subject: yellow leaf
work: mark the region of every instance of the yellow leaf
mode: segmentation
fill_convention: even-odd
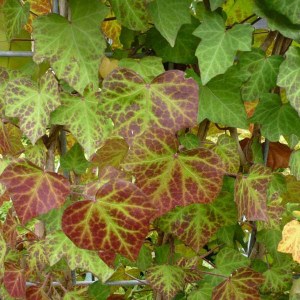
[[[99,73],[100,75],[103,79],[110,73],[115,69],[119,66],[118,65],[119,61],[115,59],[110,59],[105,56],[102,60],[99,69]]]
[[[278,245],[277,249],[279,252],[290,253],[292,254],[294,260],[300,263],[300,224],[297,220],[293,220],[285,225],[282,234],[282,239]]]
[[[120,23],[118,21],[114,19],[112,20],[109,18],[114,18],[115,16],[111,13],[106,17],[110,19],[110,20],[106,20],[102,22],[101,28],[104,34],[107,38],[112,40],[112,44],[111,45],[112,49],[121,49],[124,47],[123,46],[120,41],[121,27]]]

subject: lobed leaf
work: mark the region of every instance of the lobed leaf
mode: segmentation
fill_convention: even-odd
[[[31,286],[26,289],[26,300],[48,300],[50,299],[47,295],[43,288],[44,287],[36,286]]]
[[[25,296],[25,286],[26,282],[24,274],[24,270],[12,263],[6,263],[5,266],[5,271],[3,281],[3,283],[8,292],[11,297],[18,298],[24,298]]]
[[[268,221],[267,210],[267,192],[268,184],[271,179],[271,171],[267,168],[262,165],[256,165],[252,166],[249,171],[249,175],[238,174],[235,184],[235,201],[237,205],[240,220],[244,216],[250,221],[260,220],[264,221]]]
[[[41,168],[42,168],[45,166],[47,157],[47,149],[42,141],[43,140],[38,140],[36,144],[34,145],[27,145],[27,146],[24,153],[27,160],[31,161],[34,164]]]
[[[163,129],[153,129],[143,135],[135,139],[126,159],[123,165],[124,169],[132,172],[136,179],[136,185],[142,189],[144,193],[148,195],[153,206],[158,208],[158,215],[162,215],[177,206],[183,206],[195,203],[210,203],[215,199],[221,189],[224,171],[224,167],[218,156],[210,150],[203,148],[195,149],[178,153],[178,142],[174,135]]]
[[[11,197],[18,216],[23,224],[32,218],[38,216],[62,205],[70,192],[70,185],[67,179],[60,175],[50,172],[46,172],[35,166],[29,162],[23,161],[16,161],[9,165],[0,176],[0,182],[5,185]]]
[[[136,73],[128,69],[121,68],[115,70],[103,81],[101,109],[111,117],[115,126],[115,132],[126,138],[127,141],[141,134],[150,127],[155,128],[159,127],[174,132],[182,128],[193,126],[196,122],[198,106],[198,88],[196,83],[193,79],[184,77],[184,72],[177,70],[168,71],[158,76],[149,85]]]
[[[96,195],[96,201],[85,200],[74,203],[65,210],[62,220],[62,227],[67,236],[79,247],[86,249],[95,250],[111,251],[119,253],[128,258],[133,260],[137,258],[139,251],[148,232],[150,220],[152,219],[155,210],[144,193],[133,184],[122,180],[112,180],[102,186],[98,191]]]
[[[108,12],[108,8],[103,4],[96,0],[91,0],[85,3],[79,0],[73,0],[69,3],[71,11],[71,18],[70,22],[65,18],[57,14],[49,14],[45,16],[41,16],[33,21],[33,37],[35,41],[35,49],[33,59],[38,64],[44,61],[49,61],[58,78],[65,80],[68,84],[82,94],[87,85],[90,85],[95,91],[98,87],[98,70],[100,63],[100,59],[103,54],[105,47],[105,41],[100,31],[99,24],[104,19]]]
[[[46,133],[46,128],[50,120],[50,113],[56,109],[60,104],[60,101],[58,88],[58,84],[52,72],[48,71],[40,80],[39,85],[29,79],[22,78],[9,81],[5,91],[5,114],[10,117],[18,117],[20,120],[20,128],[24,134],[28,137],[33,144]]]
[[[300,180],[300,151],[298,150],[294,151],[293,151],[290,157],[289,165],[290,167],[291,174],[295,176],[298,179],[296,180]]]

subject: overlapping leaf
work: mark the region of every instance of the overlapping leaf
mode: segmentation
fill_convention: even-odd
[[[29,16],[29,14],[30,6],[28,2],[23,4],[17,0],[6,0],[1,10],[4,14],[6,23],[6,31],[7,37],[10,41],[13,37],[16,37],[20,32],[22,28],[26,23]]]
[[[47,235],[46,240],[46,245],[45,247],[48,255],[49,261],[51,266],[55,265],[61,258],[65,258],[68,264],[71,269],[80,268],[91,272],[101,280],[99,281],[105,281],[113,274],[113,270],[108,267],[99,257],[96,251],[90,251],[81,249],[75,246],[64,233],[60,231],[55,232]]]
[[[5,257],[7,249],[6,241],[5,240],[1,231],[0,232],[0,277],[1,279],[4,273],[4,265]]]
[[[278,77],[277,84],[280,86],[285,88],[286,90],[287,97],[291,104],[295,109],[300,116],[300,89],[298,89],[298,83],[300,79],[300,72],[298,66],[300,66],[300,49],[295,47],[290,47],[286,53],[286,57],[285,61],[281,64]]]
[[[300,222],[296,220],[293,220],[285,225],[282,234],[282,239],[278,245],[278,251],[286,253],[291,253],[293,257],[293,258],[296,262],[300,263]]]
[[[0,182],[5,185],[13,201],[18,216],[23,224],[27,222],[30,219],[62,205],[70,191],[69,183],[63,176],[50,172],[45,172],[28,162],[24,161],[17,161],[9,165],[0,176]]]
[[[185,78],[184,72],[177,70],[168,71],[155,78],[149,85],[136,73],[128,69],[121,68],[114,71],[103,81],[102,96],[102,110],[108,114],[112,119],[114,123],[116,132],[129,139],[143,132],[151,126],[152,128],[157,127],[164,128],[174,132],[182,128],[193,126],[196,122],[198,106],[198,86],[194,80]]]
[[[259,291],[258,290],[258,286],[262,284],[264,280],[261,274],[254,271],[249,268],[240,268],[233,273],[228,279],[224,281],[220,284],[214,289],[212,299],[215,300],[255,300],[260,299]]]
[[[242,86],[242,96],[243,100],[248,101],[252,101],[258,98],[263,93],[271,92],[270,91],[276,84],[277,76],[279,71],[279,67],[283,59],[282,56],[274,55],[267,57],[266,56],[264,51],[258,49],[254,49],[250,52],[245,52],[241,54],[239,59],[240,63],[239,65],[242,71],[249,73],[250,77]]]
[[[50,299],[47,295],[43,288],[44,287],[36,286],[31,286],[26,289],[26,300],[48,300]]]
[[[119,253],[128,258],[134,260],[137,256],[149,229],[149,223],[155,212],[155,210],[144,193],[133,184],[123,180],[111,180],[100,188],[96,195],[96,201],[85,200],[74,203],[65,210],[62,220],[62,227],[67,236],[79,247],[86,249],[95,250],[111,251]]]
[[[5,91],[5,100],[6,104],[5,111],[6,116],[17,117],[20,119],[20,127],[23,132],[30,140],[34,144],[39,138],[45,134],[47,125],[48,125],[50,118],[50,113],[60,105],[58,86],[57,82],[53,74],[49,71],[43,76],[38,84],[28,79],[23,78],[19,79],[11,80],[8,84]]]
[[[226,31],[224,20],[219,14],[210,13],[205,15],[203,22],[194,32],[193,34],[202,39],[196,51],[196,55],[198,59],[199,65],[201,72],[201,79],[203,84],[205,84],[218,74],[223,74],[229,67],[233,65],[235,55],[238,50],[243,51],[251,51],[251,45],[253,27],[247,24],[239,24]]]
[[[257,220],[268,221],[267,210],[267,192],[268,184],[271,179],[271,171],[267,168],[262,165],[256,165],[252,166],[249,171],[249,175],[238,174],[235,184],[235,200],[237,204],[240,219],[243,215],[249,220],[253,221]]]
[[[282,103],[280,97],[276,94],[262,94],[261,99],[258,105],[255,110],[254,116],[250,119],[251,121],[262,125],[261,130],[262,135],[269,139],[271,141],[279,141],[281,135],[291,136],[291,134],[300,135],[300,119],[297,113],[291,106],[289,103]]]
[[[125,58],[119,61],[119,67],[123,68],[127,68],[132,70],[134,71],[144,78],[145,81],[150,83],[154,78],[163,73],[164,73],[164,68],[162,63],[162,59],[159,57],[152,56],[148,57],[145,57],[141,59],[137,59]]]
[[[147,279],[153,289],[160,293],[165,299],[170,300],[176,295],[178,291],[184,288],[185,280],[185,272],[181,268],[177,266],[167,265],[159,265],[148,269],[147,275]]]
[[[127,1],[119,0],[109,0],[116,16],[118,21],[124,26],[132,30],[137,31],[145,31],[148,26],[148,17],[146,7],[146,1],[144,0]]]
[[[81,147],[77,142],[65,155],[61,156],[60,162],[63,169],[67,171],[73,171],[77,174],[81,174],[85,173],[86,170],[90,164],[85,158],[84,153]]]
[[[178,207],[158,220],[158,225],[162,231],[174,235],[197,252],[206,244],[214,233],[222,226],[230,225],[236,223],[236,210],[233,198],[229,193],[222,193],[215,201],[209,205],[205,204],[194,204],[184,207]]]
[[[178,148],[179,144],[174,135],[162,129],[154,129],[135,139],[131,149],[123,165],[126,170],[132,172],[136,179],[136,185],[142,189],[149,197],[154,206],[159,209],[159,214],[163,214],[178,205],[182,206],[194,203],[208,203],[213,201],[218,194],[221,188],[224,171],[224,167],[218,156],[210,150],[203,148],[196,149],[178,153]]]
[[[111,122],[103,116],[103,112],[100,111],[98,107],[99,101],[99,93],[86,93],[85,96],[64,94],[61,94],[62,105],[55,111],[51,114],[51,123],[54,124],[64,125],[68,126],[71,132],[84,149],[88,156],[91,156],[99,145],[107,136],[112,128]]]
[[[224,2],[223,9],[227,16],[226,23],[226,25],[231,25],[237,23],[239,23],[243,21],[248,19],[249,23],[250,20],[248,18],[253,14],[253,0],[227,0],[225,4]]]
[[[41,168],[42,168],[45,166],[47,153],[47,149],[41,139],[34,145],[27,145],[27,146],[25,150],[25,155],[26,159],[30,161]]]
[[[24,270],[17,266],[12,263],[7,263],[5,266],[5,271],[3,281],[5,287],[10,295],[11,296],[15,298],[24,298],[25,296],[25,286],[26,282],[24,274]]]
[[[70,22],[58,14],[51,14],[37,18],[33,23],[33,37],[35,41],[35,50],[33,59],[36,63],[40,63],[45,60],[49,61],[56,74],[60,79],[64,79],[71,86],[82,94],[87,85],[91,84],[94,90],[98,88],[98,70],[101,57],[105,48],[105,41],[100,32],[99,24],[104,19],[108,12],[108,8],[103,4],[96,0],[91,0],[84,3],[79,0],[70,0],[71,18]]]
[[[297,179],[298,180],[300,180],[300,151],[298,150],[293,152],[292,152],[289,163],[290,168],[291,172]]]
[[[106,140],[101,148],[97,150],[95,154],[92,158],[92,162],[97,165],[100,169],[102,169],[107,166],[118,167],[123,160],[127,154],[128,150],[128,145],[124,139],[118,138],[112,138]]]
[[[118,20],[111,20],[102,22],[101,27],[101,28],[103,32],[106,37],[112,40],[112,44],[111,45],[112,49],[116,49],[115,48],[119,49],[123,47],[122,43],[120,41],[121,27],[122,29],[120,22],[119,24]],[[114,14],[110,13],[107,16],[107,18],[114,18]]]
[[[190,1],[186,0],[158,0],[149,3],[148,8],[151,16],[153,20],[155,26],[163,37],[167,40],[172,47],[174,47],[176,38],[180,27],[184,24],[190,23],[191,19],[190,8]]]

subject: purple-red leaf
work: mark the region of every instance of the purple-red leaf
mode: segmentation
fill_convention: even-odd
[[[47,213],[51,209],[60,207],[64,202],[70,191],[70,186],[68,180],[61,175],[51,172],[46,172],[24,160],[22,160],[10,164],[4,171],[0,177],[0,182],[4,184],[10,194],[14,204],[15,209],[19,218],[24,225],[28,220],[41,214]]]
[[[25,292],[26,282],[24,274],[24,271],[17,266],[12,263],[9,263],[5,264],[5,271],[3,280],[5,288],[6,288],[11,297],[20,298],[24,298],[25,296]]]

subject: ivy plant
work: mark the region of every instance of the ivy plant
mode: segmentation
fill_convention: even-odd
[[[62,0],[0,0],[0,299],[161,299],[218,300],[299,299],[300,295],[300,149],[300,0]]]

